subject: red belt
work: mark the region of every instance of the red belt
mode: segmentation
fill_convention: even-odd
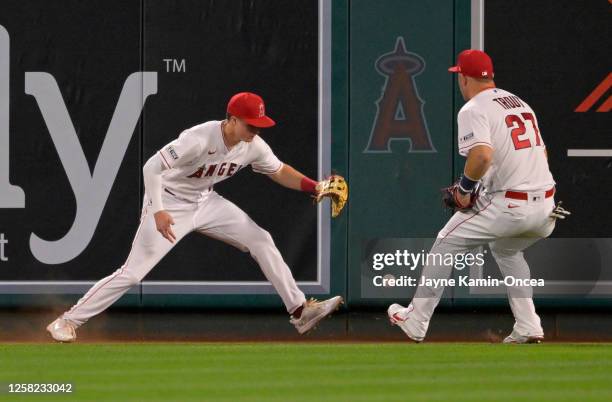
[[[515,199],[520,200],[528,200],[529,196],[529,193],[525,192],[511,191],[506,191],[505,196],[507,198]],[[545,198],[549,198],[553,196],[555,193],[555,187],[552,187],[552,188],[546,191],[545,194]]]

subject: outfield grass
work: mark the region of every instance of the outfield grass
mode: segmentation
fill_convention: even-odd
[[[0,382],[4,388],[0,395],[2,400],[149,401],[189,401],[193,400],[228,401],[454,401],[612,401],[612,344],[553,344],[531,345],[467,344],[274,344],[22,344],[0,345]],[[6,393],[6,382],[70,382],[74,384],[74,393],[65,395],[10,395]]]

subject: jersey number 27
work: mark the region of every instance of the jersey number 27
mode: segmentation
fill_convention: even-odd
[[[516,150],[533,147],[529,138],[525,138],[521,139],[520,137],[526,133],[526,129],[524,121],[529,120],[535,132],[536,146],[541,146],[541,140],[538,128],[534,117],[532,113],[521,113],[521,115],[506,115],[505,122],[508,128],[512,128],[511,135],[514,146]]]

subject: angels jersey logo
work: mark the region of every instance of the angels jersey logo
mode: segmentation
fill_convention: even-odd
[[[197,171],[186,177],[193,178],[210,177],[214,175],[222,176],[231,176],[235,173],[243,168],[243,166],[235,163],[230,163],[224,162],[219,165],[217,164],[212,164],[207,166],[206,164],[199,167]],[[219,166],[219,169],[216,168]]]
[[[381,98],[376,102],[377,112],[371,132],[369,141],[364,153],[391,153],[390,145],[392,141],[410,141],[410,152],[436,152],[431,140],[423,112],[423,100],[419,97],[414,79],[415,76],[420,74],[425,68],[425,62],[418,54],[407,52],[403,37],[397,37],[394,50],[379,57],[375,64],[376,71],[386,77]]]

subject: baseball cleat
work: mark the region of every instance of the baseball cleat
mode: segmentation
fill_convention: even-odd
[[[48,325],[46,329],[51,335],[54,340],[61,342],[73,342],[76,338],[76,328],[73,324],[66,320],[62,318],[58,318]]]
[[[396,325],[400,327],[405,334],[414,342],[419,343],[423,341],[424,337],[420,337],[414,334],[408,326],[410,312],[414,309],[411,303],[407,308],[395,303],[389,306],[387,313],[390,321],[392,325]]]
[[[544,337],[540,335],[533,336],[521,335],[512,330],[512,333],[503,340],[503,344],[539,344],[543,342]]]
[[[340,305],[344,302],[342,296],[336,296],[329,299],[321,301],[317,301],[316,299],[309,299],[304,306],[300,317],[296,318],[292,317],[289,322],[294,325],[299,334],[304,334],[312,329],[324,318],[328,316],[333,312],[339,309]]]

